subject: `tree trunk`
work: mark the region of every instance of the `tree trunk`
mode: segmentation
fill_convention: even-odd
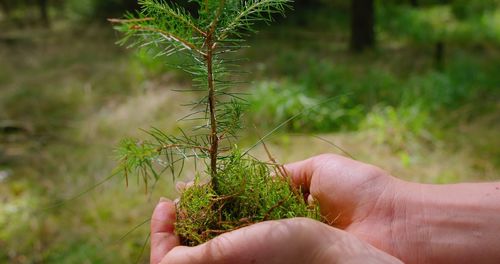
[[[48,0],[38,0],[40,16],[41,21],[44,27],[50,27],[50,22],[48,12]]]
[[[8,4],[7,1],[8,0],[0,0],[0,5],[2,9],[2,12],[6,15],[4,16],[9,17],[10,13],[10,9]]]
[[[375,46],[374,18],[374,0],[352,0],[351,5],[351,28],[350,47],[352,51],[358,52],[362,51],[367,48],[371,48]]]
[[[445,43],[442,41],[438,41],[437,43],[436,41],[435,47],[434,58],[435,68],[440,71],[444,69],[444,63],[445,65],[444,59],[445,61]]]

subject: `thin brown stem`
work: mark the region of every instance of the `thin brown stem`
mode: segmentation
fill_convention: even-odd
[[[214,45],[211,32],[207,37],[206,42],[206,60],[208,77],[207,77],[209,93],[208,96],[209,107],[210,123],[210,159],[211,179],[214,190],[217,190],[217,167],[218,145],[219,141],[217,133],[216,112],[216,106],[215,91],[213,73],[213,53]]]
[[[225,4],[225,0],[220,0],[218,9],[216,15],[213,20],[210,26],[209,27],[209,34],[213,34],[214,33],[218,22],[219,22],[219,18],[222,13]]]
[[[148,17],[144,18],[140,18],[128,19],[124,19],[108,18],[107,20],[112,23],[130,23],[139,22],[150,21],[154,20],[154,18]]]
[[[205,41],[206,47],[206,56],[208,89],[209,89],[208,100],[209,104],[210,124],[210,158],[211,180],[213,188],[217,192],[218,188],[217,169],[217,160],[219,148],[219,143],[220,139],[217,132],[216,109],[216,96],[214,80],[213,73],[213,57],[214,51],[216,47],[216,40],[214,40],[214,34],[218,21],[220,15],[224,6],[225,0],[220,0],[220,4],[217,13],[208,30]]]
[[[144,18],[124,19],[108,18],[107,20],[112,23],[123,23],[121,24],[129,23],[142,22],[147,21],[151,21],[155,20],[154,18],[150,17],[146,17]],[[185,23],[198,33],[203,36],[206,36],[207,34],[197,27],[191,22],[186,20],[174,13],[170,13],[173,15],[178,19],[184,22]]]
[[[205,151],[209,152],[210,150],[209,148],[202,146],[193,145],[179,144],[168,144],[170,145],[165,145],[161,146],[158,150],[159,151],[163,149],[178,148],[196,149],[203,151]]]
[[[269,209],[263,218],[262,221],[267,221],[271,215],[272,211],[279,207],[280,206],[284,204],[288,199],[287,198],[280,200],[280,201]]]

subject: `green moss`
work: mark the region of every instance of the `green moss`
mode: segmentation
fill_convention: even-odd
[[[320,220],[319,207],[315,205],[308,205],[304,200],[304,196],[300,190],[292,186],[287,177],[282,177],[277,168],[272,167],[250,157],[235,152],[230,156],[220,160],[220,169],[218,175],[218,190],[214,190],[211,184],[201,184],[197,176],[194,186],[183,192],[177,208],[177,215],[176,232],[180,237],[183,244],[193,246],[203,243],[221,234],[255,223],[264,221],[296,217],[307,217]],[[272,176],[271,169],[276,169],[276,176]]]

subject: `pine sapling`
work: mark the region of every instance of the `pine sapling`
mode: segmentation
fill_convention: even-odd
[[[290,185],[282,166],[259,161],[240,151],[234,145],[241,122],[245,102],[241,95],[230,90],[237,70],[238,58],[232,58],[235,52],[243,47],[244,37],[253,32],[253,28],[257,22],[271,22],[276,14],[283,14],[293,0],[192,0],[197,6],[196,11],[190,12],[175,4],[161,0],[139,0],[140,10],[134,14],[127,14],[124,19],[110,19],[125,36],[119,43],[133,47],[148,48],[157,52],[156,56],[161,57],[179,54],[188,60],[187,64],[178,65],[179,68],[191,74],[193,78],[193,90],[201,94],[199,99],[190,104],[192,112],[182,119],[202,121],[188,133],[180,129],[179,135],[170,135],[158,129],[148,130],[151,140],[141,141],[126,139],[122,141],[119,148],[120,158],[119,169],[124,173],[127,183],[129,174],[136,173],[144,180],[146,188],[150,179],[156,180],[166,171],[170,171],[174,179],[179,176],[186,160],[203,161],[210,180],[208,184],[199,184],[200,172],[196,172],[196,184],[182,193],[177,209],[176,231],[186,245],[195,245],[206,241],[219,234],[261,221],[300,216],[319,218],[318,206],[307,206],[299,190]],[[270,177],[271,170],[275,171],[276,177]]]

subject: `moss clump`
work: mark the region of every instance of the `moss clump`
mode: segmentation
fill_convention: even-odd
[[[221,234],[255,223],[264,221],[296,217],[307,217],[320,220],[319,207],[315,205],[309,205],[305,202],[302,192],[290,184],[289,180],[281,175],[271,176],[270,166],[250,157],[244,156],[236,152],[224,159],[220,159],[220,169],[218,175],[218,190],[214,190],[212,184],[199,184],[199,177],[196,178],[194,186],[184,191],[177,207],[177,221],[175,229],[183,244],[193,246],[203,243]]]

